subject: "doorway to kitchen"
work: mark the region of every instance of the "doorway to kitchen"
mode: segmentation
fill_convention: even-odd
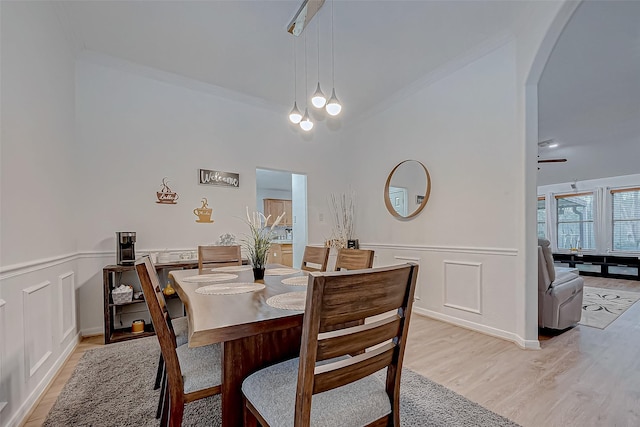
[[[281,249],[280,257],[284,257],[285,261],[280,263],[289,264],[289,248],[292,248],[291,259],[292,266],[297,268],[301,265],[304,249],[307,243],[307,176],[289,171],[283,171],[270,169],[256,168],[256,210],[262,212],[267,216],[271,214],[273,218],[284,211],[286,213],[281,224],[274,229],[276,237],[275,244],[279,244]]]

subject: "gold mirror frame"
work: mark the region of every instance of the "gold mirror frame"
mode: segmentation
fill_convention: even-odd
[[[430,175],[426,167],[420,161],[408,159],[401,162],[393,168],[389,174],[385,184],[384,193],[384,199],[387,210],[396,218],[403,220],[408,220],[418,215],[425,207],[429,199],[431,188],[431,182]],[[389,190],[392,178],[397,169],[402,165],[409,162],[414,162],[421,166],[424,171],[426,180],[426,190],[421,203],[414,211],[405,216],[402,215],[396,211],[391,202],[389,195]]]

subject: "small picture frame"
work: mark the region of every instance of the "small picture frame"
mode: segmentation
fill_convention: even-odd
[[[418,205],[422,204],[422,203],[424,200],[424,196],[420,195],[417,195],[416,198],[416,204]]]

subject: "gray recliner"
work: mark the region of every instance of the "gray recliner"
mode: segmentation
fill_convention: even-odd
[[[538,322],[540,327],[555,329],[563,329],[573,326],[581,320],[584,279],[574,272],[565,271],[556,273],[549,241],[545,239],[538,239]]]

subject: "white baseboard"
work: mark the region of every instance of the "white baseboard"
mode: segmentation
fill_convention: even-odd
[[[6,424],[6,427],[17,427],[24,423],[35,407],[43,394],[54,379],[71,353],[74,351],[80,340],[80,335],[78,332],[69,344],[60,355],[56,361],[43,378]]]
[[[413,311],[414,313],[455,325],[491,336],[503,339],[514,343],[524,349],[530,349],[537,350],[541,348],[538,340],[526,340],[514,333],[473,322],[446,315],[447,314],[439,313],[434,311],[416,307],[414,306]]]
[[[79,335],[82,337],[88,337],[93,336],[100,335],[104,334],[104,328],[102,327],[94,327],[92,328],[88,328],[80,330]]]

